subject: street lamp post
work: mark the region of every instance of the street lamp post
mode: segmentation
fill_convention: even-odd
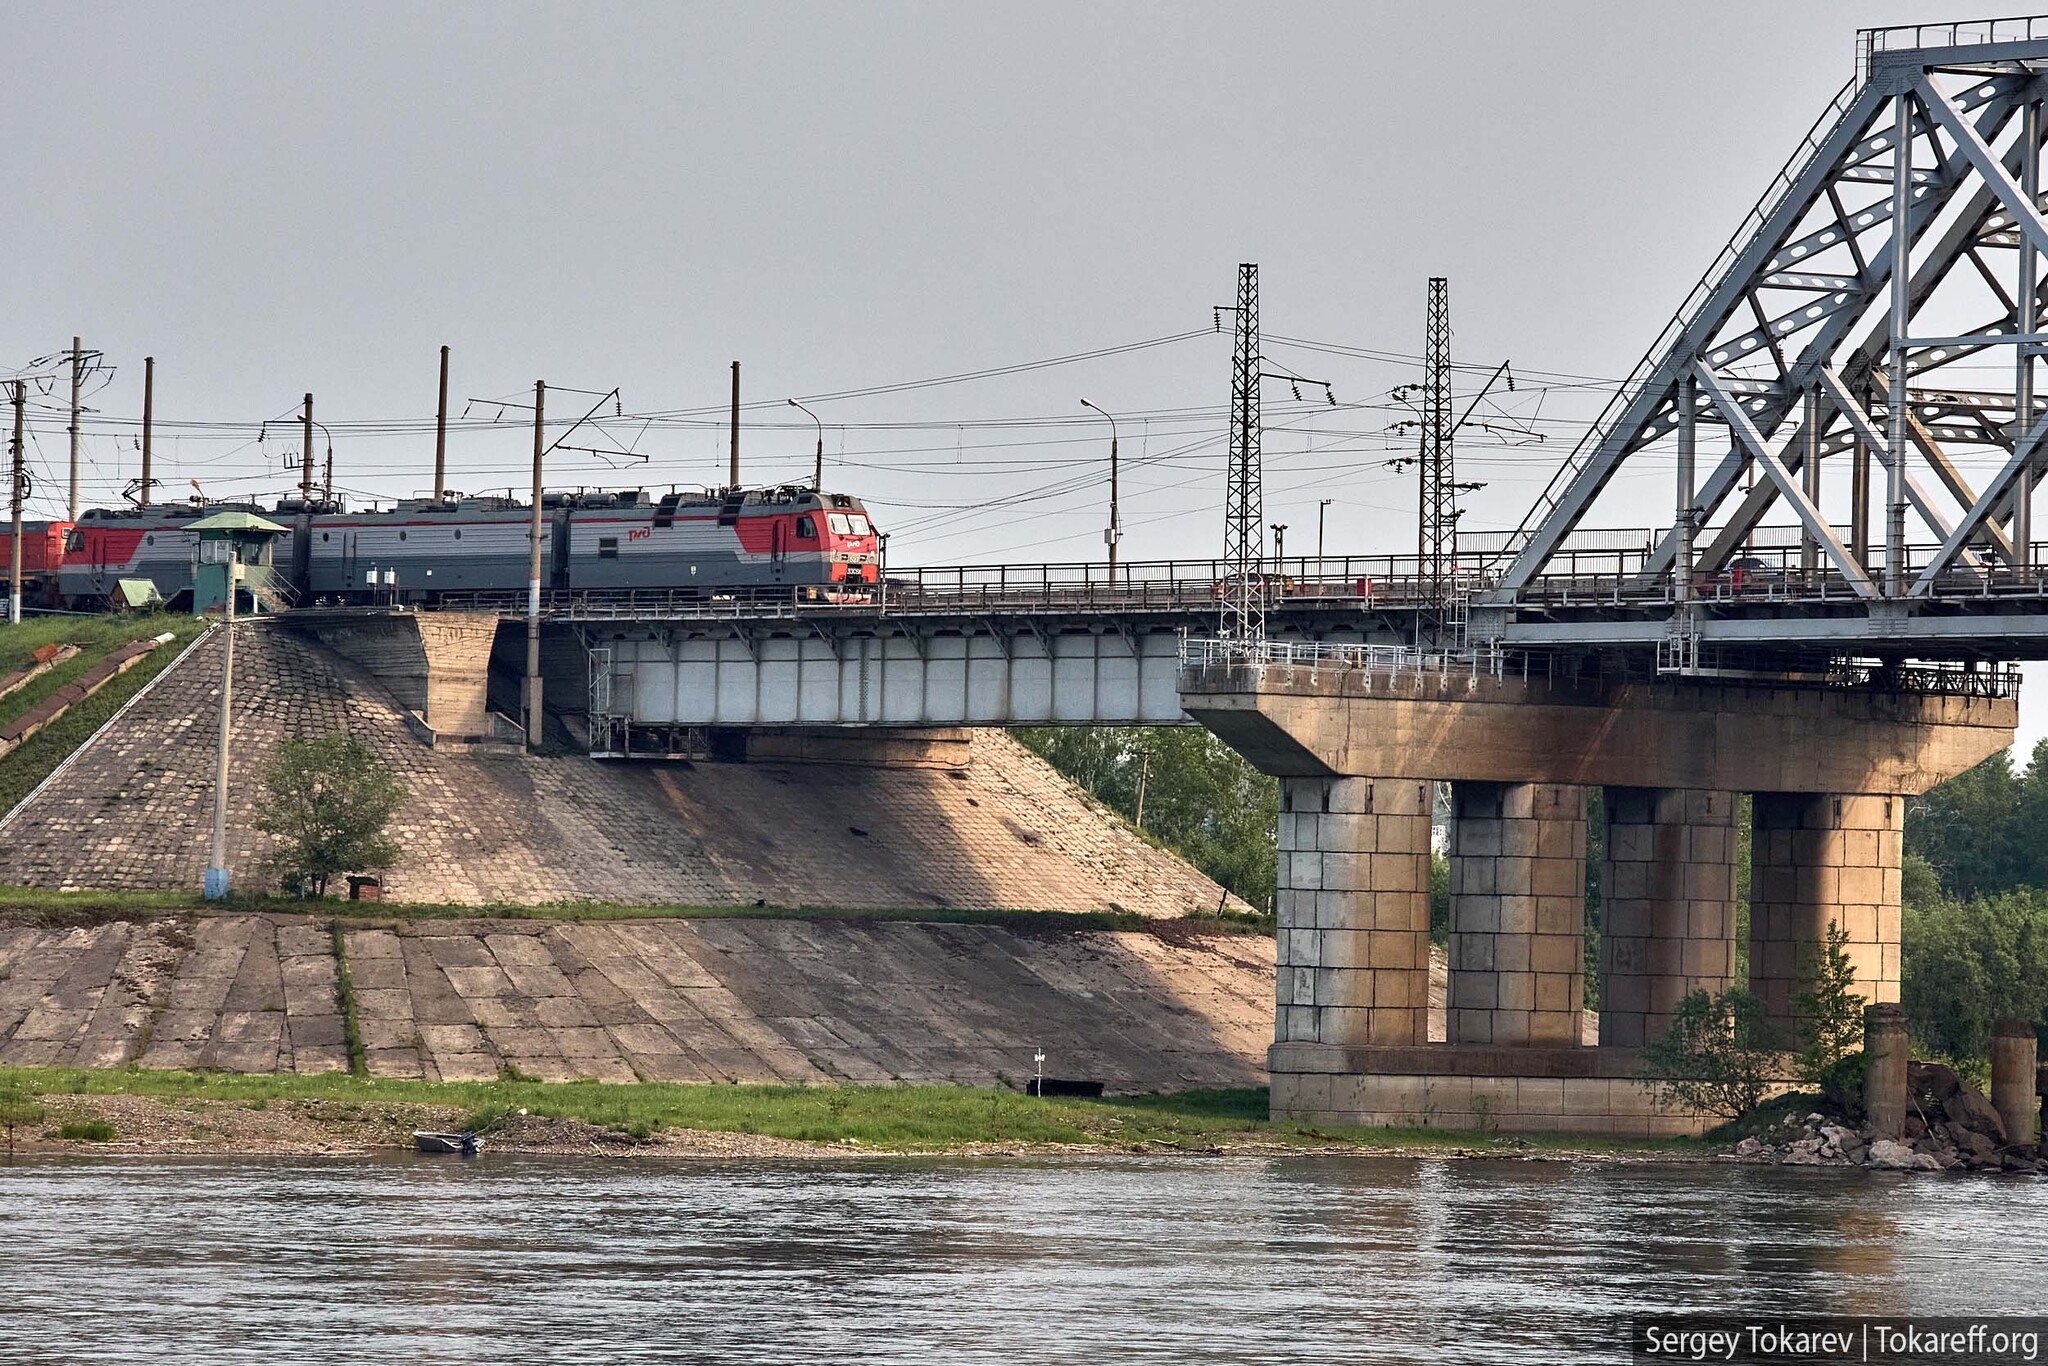
[[[1324,515],[1327,508],[1335,499],[1325,498],[1320,500],[1318,505],[1317,542],[1317,558],[1320,562],[1324,557]]]
[[[817,427],[814,470],[814,491],[822,492],[822,468],[823,452],[822,423],[814,413],[804,405],[793,398],[788,398],[786,402],[812,418]]]
[[[1120,536],[1119,493],[1119,463],[1117,430],[1115,416],[1083,397],[1081,404],[1105,417],[1111,425],[1109,526],[1104,536],[1108,549],[1108,567],[1110,582],[1114,585]]]
[[[223,625],[222,670],[220,692],[209,863],[203,875],[203,896],[208,901],[225,899],[231,891],[231,877],[226,855],[226,827],[235,632],[235,606],[243,567],[231,550],[226,566],[227,589]]]

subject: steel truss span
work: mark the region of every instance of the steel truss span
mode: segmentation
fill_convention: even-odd
[[[1829,107],[1534,508],[1484,601],[1513,611],[1552,578],[1560,553],[1631,459],[1674,470],[1670,521],[1641,567],[1633,592],[1686,606],[1748,558],[1767,515],[1795,524],[1797,561],[1774,556],[1770,572],[1861,607],[1848,615],[1886,620],[1921,603],[2038,585],[2041,554],[2031,527],[2032,494],[2048,455],[2040,257],[2048,248],[2039,177],[2048,20],[1870,30],[1858,35],[1858,74]]]

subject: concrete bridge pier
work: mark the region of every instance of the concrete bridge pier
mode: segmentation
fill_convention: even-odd
[[[1276,1041],[1339,1046],[1428,1043],[1431,791],[1428,781],[1339,778],[1282,779],[1278,837]]]
[[[1450,889],[1450,962],[1446,1028],[1450,1043],[1575,1046],[1580,1043],[1584,985],[1584,927],[1587,794],[1581,785],[1501,782],[1454,782],[1449,837]]]
[[[1768,792],[1753,796],[1751,920],[1749,942],[1749,989],[1764,1002],[1768,1016],[1783,1029],[1796,1032],[1800,1021],[1799,997],[1807,988],[1832,924],[1846,930],[1846,952],[1855,972],[1855,989],[1870,1004],[1890,1004],[1899,1001],[1904,799],[1902,795]]]
[[[1675,1005],[1693,989],[1721,990],[1737,979],[1736,924],[1742,895],[1752,900],[1750,985],[1788,1026],[1831,923],[1842,925],[1865,1000],[1888,1007],[1898,996],[1899,881],[1904,800],[2010,744],[2017,710],[2011,697],[1862,686],[1654,679],[1533,669],[1520,678],[1442,662],[1381,668],[1362,653],[1357,664],[1205,661],[1180,675],[1184,709],[1281,783],[1278,1010],[1269,1066],[1273,1115],[1307,1122],[1641,1135],[1698,1132],[1710,1117],[1662,1109],[1640,1078],[1640,1048],[1666,1032]],[[1445,1043],[1430,1043],[1425,998],[1430,791],[1450,782],[1451,963]],[[1586,961],[1587,790],[1597,785],[1606,796],[1599,1045],[1581,1045]],[[1753,795],[1753,884],[1736,886],[1740,795]]]
[[[1639,1047],[1667,1031],[1675,1005],[1692,990],[1723,991],[1734,981],[1737,919],[1738,793],[1702,789],[1607,786],[1603,794],[1607,825],[1601,884],[1599,1044],[1604,1047]]]

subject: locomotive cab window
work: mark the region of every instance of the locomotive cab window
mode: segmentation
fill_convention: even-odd
[[[847,515],[839,512],[828,513],[828,527],[833,534],[842,536],[851,534],[851,524]]]
[[[619,557],[618,537],[599,537],[598,542],[598,557],[604,559],[615,559]]]
[[[814,519],[809,516],[798,516],[796,523],[796,535],[798,539],[814,540],[818,537]]]
[[[64,548],[67,553],[77,553],[84,551],[84,533],[74,528],[65,535]]]
[[[858,537],[864,537],[872,534],[871,526],[864,514],[854,513],[849,515],[851,534]]]

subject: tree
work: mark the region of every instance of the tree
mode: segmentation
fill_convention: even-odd
[[[0,1092],[0,1127],[5,1127],[8,1161],[13,1162],[16,1127],[38,1124],[45,1118],[45,1108],[32,1098],[17,1091],[5,1090]]]
[[[1798,1058],[1799,1076],[1817,1083],[1830,1066],[1861,1047],[1865,998],[1854,991],[1855,969],[1846,951],[1847,929],[1837,922],[1830,921],[1805,986],[1796,1001],[1796,1011],[1802,1018],[1803,1048]]]
[[[1769,1024],[1762,1001],[1748,992],[1735,989],[1713,995],[1699,989],[1682,998],[1674,1009],[1668,1033],[1641,1050],[1641,1072],[1661,1105],[1736,1118],[1757,1107],[1774,1081],[1781,1053],[1778,1039]]]
[[[270,862],[286,891],[323,897],[334,875],[386,867],[398,858],[398,848],[383,832],[405,795],[402,785],[365,743],[338,731],[312,741],[285,741],[263,776],[269,799],[256,827],[279,838]]]
[[[1992,1025],[2000,1016],[2015,1015],[2041,1023],[2048,1020],[2048,889],[2024,888],[1966,900],[1949,897],[1907,904],[1903,916],[1901,998],[1916,1042],[1926,1054],[1943,1057],[1967,1069],[1988,1056]]]
[[[1138,778],[1149,752],[1143,829],[1240,898],[1263,911],[1271,906],[1277,874],[1275,839],[1279,799],[1277,780],[1262,774],[1207,731],[1196,727],[1049,727],[1013,729],[1013,736],[1099,800],[1129,819],[1135,819]]]
[[[2022,794],[2048,784],[2048,774],[2037,761],[2024,779],[2015,776],[2009,752],[2001,752],[1907,804],[1906,844],[1936,868],[1947,891],[1964,898],[2010,887],[2021,879],[2027,859],[2017,837]]]

